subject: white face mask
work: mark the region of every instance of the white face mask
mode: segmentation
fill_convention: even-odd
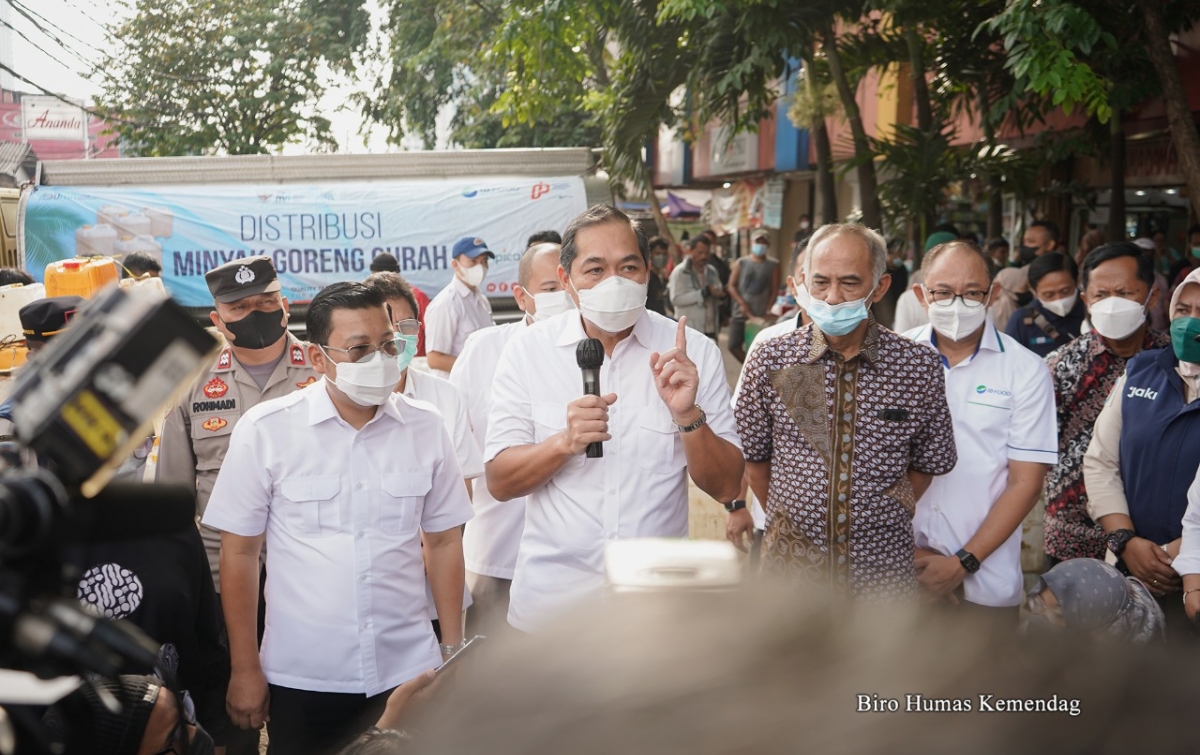
[[[543,292],[532,294],[535,310],[531,316],[534,322],[542,321],[575,308],[566,290],[560,290],[552,292]]]
[[[476,288],[482,283],[486,276],[487,268],[481,263],[477,262],[474,266],[468,268],[460,264],[459,271],[459,277],[469,286]]]
[[[945,306],[931,303],[928,309],[928,313],[931,325],[938,334],[953,341],[960,341],[975,333],[984,323],[987,317],[987,304],[981,304],[974,307],[967,306],[961,299],[955,298],[949,305]]]
[[[365,407],[380,406],[388,400],[400,379],[402,371],[397,362],[397,358],[378,351],[366,362],[346,362],[336,363],[336,378],[333,384],[355,403]]]
[[[1139,329],[1145,321],[1144,304],[1117,296],[1110,296],[1089,307],[1089,318],[1095,331],[1104,337],[1116,340],[1121,340],[1131,335]]]
[[[1078,294],[1073,292],[1070,296],[1047,302],[1047,301],[1038,300],[1046,310],[1060,317],[1065,317],[1074,307],[1078,298]]]
[[[794,297],[798,306],[803,310],[807,312],[811,304],[811,297],[805,284],[794,285]]]
[[[647,296],[648,284],[635,282],[614,274],[592,288],[582,290],[576,289],[579,300],[579,308],[583,317],[597,327],[609,333],[619,333],[633,326],[640,317],[645,308]]]

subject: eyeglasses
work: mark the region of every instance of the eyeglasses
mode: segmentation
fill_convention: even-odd
[[[928,302],[934,305],[946,307],[951,306],[955,299],[960,299],[967,308],[974,308],[984,306],[989,296],[989,291],[969,290],[960,295],[948,290],[940,289],[931,290],[926,288],[925,293]]]
[[[414,319],[406,319],[395,322],[394,325],[398,334],[408,336],[415,336],[419,334],[421,326],[420,320]]]
[[[363,362],[369,360],[378,352],[382,352],[387,356],[396,357],[398,352],[395,336],[394,335],[377,345],[364,344],[353,346],[349,348],[341,348],[329,346],[319,346],[324,352],[335,351],[347,354],[349,362]]]

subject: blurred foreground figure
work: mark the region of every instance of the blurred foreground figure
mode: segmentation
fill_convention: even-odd
[[[1027,596],[1025,606],[1030,616],[1027,626],[1029,630],[1052,628],[1100,638],[1137,643],[1161,642],[1164,638],[1164,614],[1145,585],[1135,577],[1125,577],[1114,567],[1097,559],[1080,558],[1063,561],[1043,575]]]

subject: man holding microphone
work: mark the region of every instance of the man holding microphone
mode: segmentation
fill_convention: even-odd
[[[531,325],[508,344],[496,373],[485,453],[488,490],[500,502],[528,495],[525,525],[511,591],[509,623],[521,631],[535,632],[570,605],[603,587],[604,542],[633,537],[685,537],[688,533],[688,473],[702,490],[724,503],[738,494],[744,464],[720,354],[715,344],[700,333],[647,310],[648,249],[644,234],[621,211],[597,205],[572,221],[564,235],[558,276],[580,311],[580,316],[564,316]],[[576,349],[587,338],[600,340],[605,356],[600,375],[601,396],[582,396]],[[602,458],[585,458],[586,448],[595,441],[604,444]]]

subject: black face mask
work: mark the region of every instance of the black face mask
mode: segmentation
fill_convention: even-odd
[[[241,348],[257,350],[266,348],[276,343],[286,332],[282,309],[270,311],[256,310],[239,320],[225,322],[225,326],[234,337],[232,345]]]
[[[1022,265],[1029,264],[1036,258],[1038,249],[1034,247],[1023,245],[1019,247],[1019,260]]]

